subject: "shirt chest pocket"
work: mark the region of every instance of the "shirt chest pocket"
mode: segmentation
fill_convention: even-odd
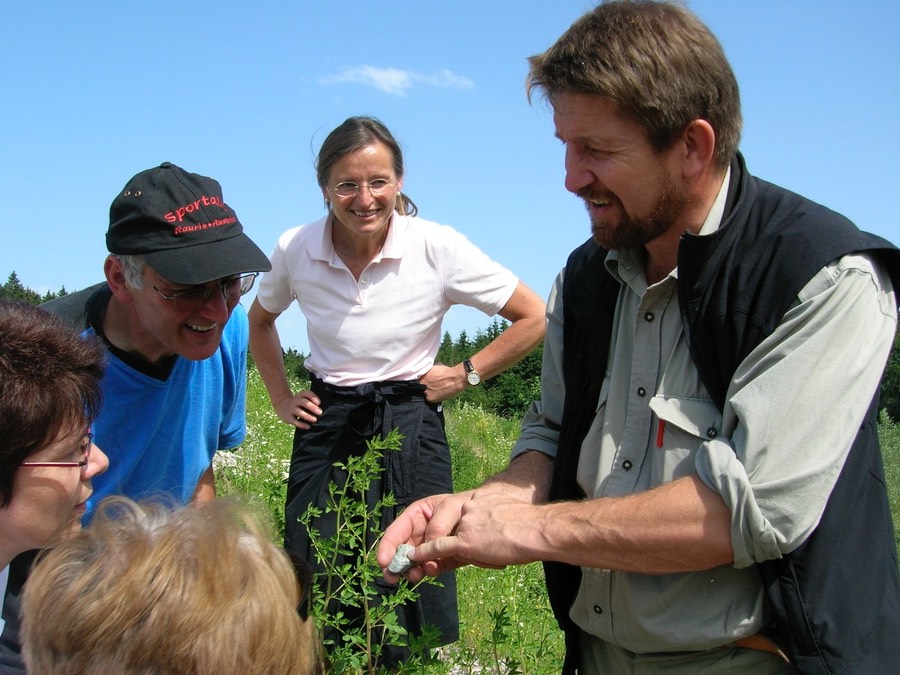
[[[711,400],[705,399],[653,396],[648,404],[657,418],[651,441],[651,451],[649,455],[651,461],[650,478],[652,486],[694,473],[694,457],[702,443],[718,438],[722,428],[722,414]]]

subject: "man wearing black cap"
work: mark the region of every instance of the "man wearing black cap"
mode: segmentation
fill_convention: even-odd
[[[135,175],[112,202],[106,242],[110,254],[104,263],[105,283],[45,304],[44,308],[64,316],[88,333],[101,336],[110,354],[102,382],[103,406],[92,428],[95,443],[109,455],[110,468],[102,481],[96,479],[88,513],[105,495],[124,494],[136,500],[164,494],[180,503],[210,499],[216,495],[212,463],[215,452],[239,446],[245,438],[245,401],[248,324],[245,310],[239,306],[240,297],[252,287],[257,273],[271,269],[266,255],[246,236],[234,211],[224,202],[218,181],[188,172],[168,162]],[[24,672],[19,656],[14,615],[19,590],[34,552],[21,555],[11,565],[3,615],[9,620],[0,639],[0,672]]]
[[[106,285],[92,295],[85,307],[87,331],[101,335],[112,355],[103,381],[104,405],[94,429],[96,443],[112,452],[110,476],[96,487],[91,507],[108,494],[123,493],[137,500],[164,492],[181,502],[215,495],[211,460],[217,450],[237,447],[245,436],[244,406],[247,333],[246,314],[237,302],[252,286],[257,272],[271,269],[267,257],[245,234],[235,212],[224,202],[219,182],[166,163],[133,176],[112,203],[106,240],[109,253],[104,266]]]

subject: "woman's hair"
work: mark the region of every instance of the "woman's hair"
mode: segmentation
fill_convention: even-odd
[[[11,500],[16,470],[29,455],[56,441],[60,436],[86,430],[97,414],[101,401],[99,381],[103,373],[105,351],[99,339],[83,339],[61,318],[27,303],[0,299],[0,507],[6,507]]]
[[[347,154],[376,143],[384,144],[391,153],[394,171],[398,179],[404,177],[404,168],[402,152],[399,144],[384,124],[374,117],[355,116],[349,118],[329,133],[321,147],[315,164],[318,184],[327,194],[328,182],[333,165]],[[394,210],[403,215],[417,215],[417,208],[413,201],[402,192],[398,192]]]
[[[300,589],[288,554],[271,542],[269,528],[246,504],[226,498],[174,509],[157,501],[139,504],[123,497],[109,497],[101,503],[90,525],[41,556],[29,579],[22,601],[23,653],[28,671],[48,675],[68,673],[137,675],[155,673],[209,675],[225,673],[294,674],[321,673],[319,640],[312,619],[302,619],[297,606],[308,589]]]
[[[529,98],[536,89],[543,91],[551,103],[561,94],[583,94],[599,96],[613,101],[623,113],[641,125],[657,153],[669,149],[692,120],[703,119],[712,126],[716,135],[716,165],[726,168],[737,151],[742,125],[738,84],[719,42],[706,26],[685,8],[672,3],[647,0],[618,0],[602,3],[579,19],[544,53],[531,57],[527,86]]]

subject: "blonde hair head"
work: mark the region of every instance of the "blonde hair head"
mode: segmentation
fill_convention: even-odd
[[[255,673],[318,673],[318,638],[311,618],[304,621],[297,612],[301,594],[291,563],[284,551],[272,544],[267,526],[243,503],[227,499],[175,509],[159,503],[138,504],[120,496],[102,501],[90,526],[43,555],[30,577],[22,601],[23,652],[29,671],[50,675],[66,673],[172,674]]]

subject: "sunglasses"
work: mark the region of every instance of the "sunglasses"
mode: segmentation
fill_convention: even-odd
[[[144,278],[159,295],[166,300],[173,303],[174,308],[178,311],[195,311],[210,301],[214,293],[221,292],[226,301],[236,301],[251,290],[259,273],[250,273],[227,279],[211,286],[203,285],[168,294],[164,292]]]

